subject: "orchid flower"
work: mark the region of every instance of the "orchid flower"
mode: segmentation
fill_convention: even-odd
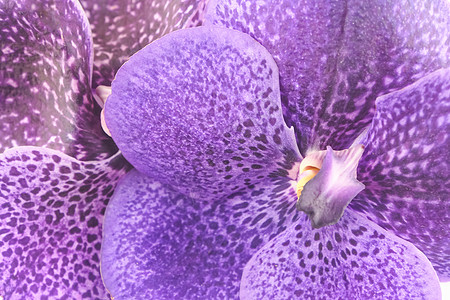
[[[118,71],[105,106],[105,122],[116,144],[135,169],[121,180],[106,211],[101,254],[101,266],[104,283],[115,299],[348,299],[440,299],[439,277],[445,281],[449,276],[448,142],[450,90],[450,9],[448,1],[213,1],[208,4],[205,26],[173,32],[147,46],[129,59]]]
[[[0,243],[0,299],[110,299],[102,282],[100,272],[100,253],[103,218],[106,206],[117,182],[130,168],[112,141],[102,130],[100,123],[100,109],[95,103],[93,89],[100,83],[109,85],[114,74],[127,57],[156,38],[173,30],[196,24],[205,4],[198,1],[174,1],[168,6],[165,1],[151,1],[129,4],[125,1],[82,1],[91,18],[89,22],[78,0],[64,0],[58,1],[0,0]],[[135,26],[136,18],[140,18],[139,26]]]
[[[106,124],[123,155],[136,168],[115,185],[129,169],[111,141],[100,130],[99,111],[90,88],[110,84],[118,68],[145,44],[175,29],[197,25],[205,2],[197,1],[152,2],[135,2],[125,7],[122,1],[83,2],[90,24],[77,1],[20,2],[0,1],[0,19],[2,23],[1,97],[3,125],[1,138],[0,235],[0,295],[8,299],[107,299],[107,293],[100,279],[99,260],[105,285],[115,299],[233,299],[350,298],[436,299],[440,294],[437,275],[448,279],[448,198],[445,193],[449,87],[448,41],[449,3],[429,0],[424,4],[369,2],[313,5],[288,1],[213,1],[209,4],[206,27],[176,31],[147,46],[128,60],[117,74],[105,106]],[[396,28],[406,20],[416,22],[410,29]],[[392,53],[402,54],[400,61]]]

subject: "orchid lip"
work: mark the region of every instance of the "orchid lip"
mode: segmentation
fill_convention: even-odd
[[[298,196],[297,209],[306,213],[309,217],[314,228],[318,228],[338,222],[347,206],[355,196],[366,187],[355,178],[357,174],[356,169],[364,149],[364,145],[357,145],[347,149],[337,152],[328,145],[327,150],[314,152],[307,156],[302,162],[299,169],[300,171],[298,178],[297,192]]]

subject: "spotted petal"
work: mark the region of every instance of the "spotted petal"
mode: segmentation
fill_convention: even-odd
[[[243,267],[253,254],[271,238],[285,229],[288,224],[297,219],[298,213],[295,208],[296,192],[289,178],[273,174],[272,179],[264,184],[248,188],[245,194],[218,199],[192,199],[175,192],[169,187],[136,171],[132,171],[120,182],[106,211],[101,261],[102,275],[106,286],[116,300],[129,299],[238,299],[239,285]]]
[[[269,50],[279,67],[284,115],[288,126],[294,125],[301,153],[305,154],[309,150],[324,150],[328,145],[337,150],[348,148],[354,139],[370,122],[374,114],[376,97],[406,86],[427,74],[442,67],[450,65],[450,1],[444,0],[408,1],[385,1],[359,0],[345,1],[271,0],[267,1],[211,0],[206,16],[206,22],[239,30],[248,33]]]
[[[54,1],[56,0],[34,1],[24,0],[20,1],[0,1],[0,41],[1,45],[0,68],[0,153],[11,147],[25,145],[42,146],[62,151],[83,160],[98,159],[111,155],[117,151],[107,136],[102,132],[98,115],[94,110],[94,101],[90,92],[92,65],[92,43],[89,25],[82,9],[77,0]]]
[[[411,244],[391,234],[354,212],[347,211],[337,224],[319,229],[311,229],[306,218],[301,218],[297,225],[293,225],[266,245],[254,255],[244,269],[240,293],[241,299],[436,299],[440,299],[441,293],[438,278],[427,258]]]
[[[57,151],[33,147],[16,147],[0,155],[0,277],[0,299],[107,299],[107,294],[100,277],[99,255],[101,244],[101,229],[104,211],[118,179],[126,171],[120,167],[121,160],[118,155],[105,161],[89,162],[80,162]]]
[[[291,171],[295,162],[300,160],[292,131],[287,128],[283,120],[280,105],[277,67],[270,55],[262,46],[247,35],[234,30],[210,27],[198,27],[174,32],[156,41],[134,55],[119,71],[112,85],[112,90],[105,107],[106,123],[115,141],[129,162],[141,172],[164,182],[193,197],[204,197],[213,195],[226,195],[237,192],[261,180],[271,171],[281,167]],[[295,169],[290,176],[296,178]]]
[[[86,0],[80,0],[85,9],[92,28],[94,44],[94,63],[93,86],[104,85],[110,85],[118,69],[130,56],[151,42],[174,30],[200,25],[202,20],[207,0],[139,0],[135,1],[121,0],[102,0],[98,1]]]
[[[449,151],[450,147],[450,69],[443,69],[429,75],[403,90],[381,97],[377,101],[377,113],[363,143],[366,148],[358,169],[358,179],[366,185],[366,189],[349,205],[353,208],[363,212],[382,227],[413,243],[426,254],[442,279],[450,279],[450,207],[448,171],[450,167]]]

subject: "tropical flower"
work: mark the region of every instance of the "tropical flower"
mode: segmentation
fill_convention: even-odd
[[[152,43],[130,58],[118,71],[105,107],[105,121],[118,147],[135,168],[119,184],[106,211],[101,257],[103,279],[114,299],[262,299],[439,299],[440,294],[438,275],[445,281],[449,276],[448,130],[449,126],[450,74],[449,3],[445,1],[353,1],[211,1],[206,14],[206,26],[174,32]]]
[[[154,39],[175,29],[195,25],[201,18],[204,1],[145,2],[82,1],[90,20],[90,25],[77,1],[0,1],[2,53],[0,63],[1,138],[0,172],[0,296],[6,299],[107,299],[107,293],[100,279],[99,263],[101,259],[104,280],[115,299],[237,298],[240,290],[242,298],[303,298],[325,296],[329,298],[389,298],[432,298],[440,295],[436,275],[428,260],[410,241],[427,255],[441,278],[448,278],[448,203],[445,191],[448,100],[448,69],[435,71],[448,65],[448,3],[435,1],[418,4],[352,3],[316,4],[291,2],[249,1],[225,4],[214,1],[209,5],[208,22],[249,33],[270,51],[243,33],[212,27],[180,31],[162,39],[138,53],[119,71],[106,107],[107,122],[120,148],[137,169],[123,179],[108,209],[100,258],[101,227],[105,210],[117,181],[129,170],[111,140],[103,134],[90,86],[109,85],[117,69],[129,56]],[[314,203],[304,206],[308,194],[329,186],[336,176],[334,165],[347,158],[342,164],[349,182],[362,182],[366,188],[351,200],[354,189],[346,186],[340,212],[335,210],[330,224],[314,230],[305,214],[295,208],[330,216],[329,208],[318,210]],[[324,199],[335,199],[336,193],[326,191]],[[386,94],[379,101],[375,116],[375,97]],[[340,219],[346,201],[352,201]]]
[[[82,1],[91,18],[89,22],[78,0],[53,1],[1,0],[0,6],[0,210],[0,299],[109,299],[108,294],[101,280],[100,267],[101,228],[105,209],[117,182],[129,169],[113,142],[102,130],[100,124],[100,109],[95,103],[91,87],[92,78],[94,88],[100,83],[109,85],[114,73],[127,57],[154,39],[172,30],[196,24],[204,6],[202,1],[174,1],[169,5],[164,1],[134,1]]]

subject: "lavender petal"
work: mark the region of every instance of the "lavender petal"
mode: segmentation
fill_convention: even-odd
[[[309,150],[325,149],[327,145],[337,150],[348,148],[352,142],[370,122],[375,112],[375,99],[379,96],[407,86],[429,73],[443,67],[450,66],[450,4],[447,0],[408,1],[380,1],[364,0],[342,1],[272,0],[266,1],[212,0],[208,7],[205,23],[236,29],[249,34],[261,43],[272,54],[280,69],[280,76],[283,110],[287,125],[295,127],[300,150],[303,155]]]
[[[206,197],[236,193],[250,185],[263,181],[267,175],[280,169],[291,170],[300,159],[292,130],[286,127],[281,113],[277,69],[274,61],[263,47],[247,35],[230,29],[206,27],[198,27],[174,32],[156,41],[137,53],[121,68],[112,84],[112,90],[105,107],[105,120],[114,140],[128,161],[142,173],[160,180],[193,197]],[[293,170],[291,178],[298,176]]]
[[[409,243],[388,232],[354,212],[347,211],[337,224],[319,229],[311,229],[305,216],[258,251],[244,268],[240,294],[241,299],[442,299],[438,278],[430,263],[422,252]]]
[[[102,131],[100,124],[99,113],[94,110],[94,102],[90,90],[92,66],[92,41],[88,22],[80,5],[77,0],[53,1],[55,0],[35,1],[22,0],[24,1],[3,1],[0,5],[0,41],[1,45],[0,72],[0,114],[1,118],[0,135],[0,153],[12,147],[29,145],[46,147],[61,151],[71,156],[84,160],[102,159],[111,155],[117,151],[112,142]]]
[[[128,58],[146,45],[168,33],[179,29],[201,25],[207,0],[141,0],[135,1],[113,0],[102,0],[98,1],[80,0],[85,9],[92,28],[94,44],[94,63],[93,86],[104,85],[110,85],[117,71]]]
[[[450,234],[449,230],[450,218],[449,177],[450,161],[449,157],[450,141],[449,135],[450,129],[450,69],[442,69],[427,76],[406,88],[379,98],[377,102],[377,113],[363,142],[366,148],[358,169],[358,179],[367,186],[350,205],[353,209],[363,212],[372,220],[384,228],[411,242],[428,256],[441,279],[450,279]]]
[[[34,147],[17,147],[0,154],[1,185],[0,194],[0,295],[6,299],[106,299],[108,294],[103,285],[100,274],[100,266],[101,228],[105,209],[116,183],[126,170],[120,167],[121,160],[118,155],[104,161],[88,162],[79,161],[53,150]]]
[[[181,195],[170,187],[133,170],[120,182],[106,211],[105,218],[101,260],[102,276],[106,286],[116,300],[131,299],[238,299],[239,286],[243,268],[252,255],[269,240],[284,230],[287,226],[298,218],[298,213],[295,208],[296,191],[289,178],[282,176],[272,176],[270,181],[248,188],[245,193],[217,199],[212,197],[198,200]]]

